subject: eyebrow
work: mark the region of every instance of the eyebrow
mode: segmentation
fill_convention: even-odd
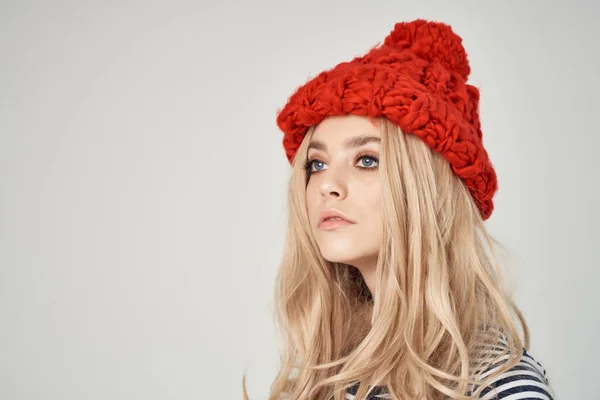
[[[379,137],[367,135],[359,135],[349,138],[344,144],[344,148],[356,148],[372,142],[380,143],[382,141]],[[327,151],[327,147],[326,144],[319,140],[314,140],[308,145],[308,150],[313,149]]]

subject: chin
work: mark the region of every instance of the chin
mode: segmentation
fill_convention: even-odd
[[[379,249],[379,245],[378,238],[369,237],[364,235],[349,235],[342,233],[325,232],[320,234],[317,232],[316,239],[321,254],[323,258],[331,262],[335,262],[353,265],[362,260],[367,260],[377,256]]]
[[[321,246],[321,254],[323,258],[331,262],[335,262],[347,264],[354,265],[357,260],[365,259],[369,256],[369,252],[363,252],[356,248],[356,246],[347,246],[339,247]]]
[[[347,254],[340,254],[336,252],[330,253],[326,253],[322,252],[321,255],[322,253],[323,258],[330,262],[333,262],[347,264],[352,265],[353,261],[357,258],[352,257]]]

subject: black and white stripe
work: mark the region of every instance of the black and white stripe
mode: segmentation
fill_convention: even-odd
[[[550,400],[554,400],[554,395],[546,375],[546,371],[540,363],[524,348],[521,360],[512,368],[496,377],[492,382],[481,391],[480,400],[530,400],[535,399]],[[377,387],[369,396],[367,400],[372,400],[391,399],[391,395],[385,391],[384,387]],[[480,375],[482,379],[488,376],[501,367],[502,360],[487,369]],[[356,400],[355,397],[358,387],[358,383],[347,390],[346,396],[346,400]]]
[[[534,399],[553,400],[553,393],[546,375],[546,371],[540,363],[524,348],[522,358],[514,367],[498,376],[496,379],[481,392],[481,400],[487,400],[498,399],[513,400]],[[481,377],[484,378],[500,368],[500,365],[496,364],[484,372]]]

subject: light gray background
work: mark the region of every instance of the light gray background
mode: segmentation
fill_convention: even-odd
[[[420,1],[236,1],[234,2],[110,1],[83,2],[1,1],[0,12],[0,399],[241,399],[241,374],[248,368],[248,385],[252,400],[265,399],[278,362],[275,336],[271,319],[274,276],[282,250],[285,189],[288,166],[274,118],[294,89],[322,70],[361,54],[384,39],[396,22],[424,18],[449,23],[463,39],[473,69],[469,82],[480,88],[484,143],[500,177],[494,213],[487,223],[490,230],[514,252],[517,299],[531,325],[532,353],[546,368],[559,398],[596,399],[600,299],[598,288],[600,260],[597,250],[598,158],[599,56],[599,7],[591,1],[424,2]]]

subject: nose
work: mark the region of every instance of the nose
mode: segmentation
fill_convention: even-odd
[[[345,198],[347,194],[347,187],[346,180],[341,172],[336,172],[331,166],[325,173],[320,185],[320,190],[323,197],[334,197],[338,199]]]

